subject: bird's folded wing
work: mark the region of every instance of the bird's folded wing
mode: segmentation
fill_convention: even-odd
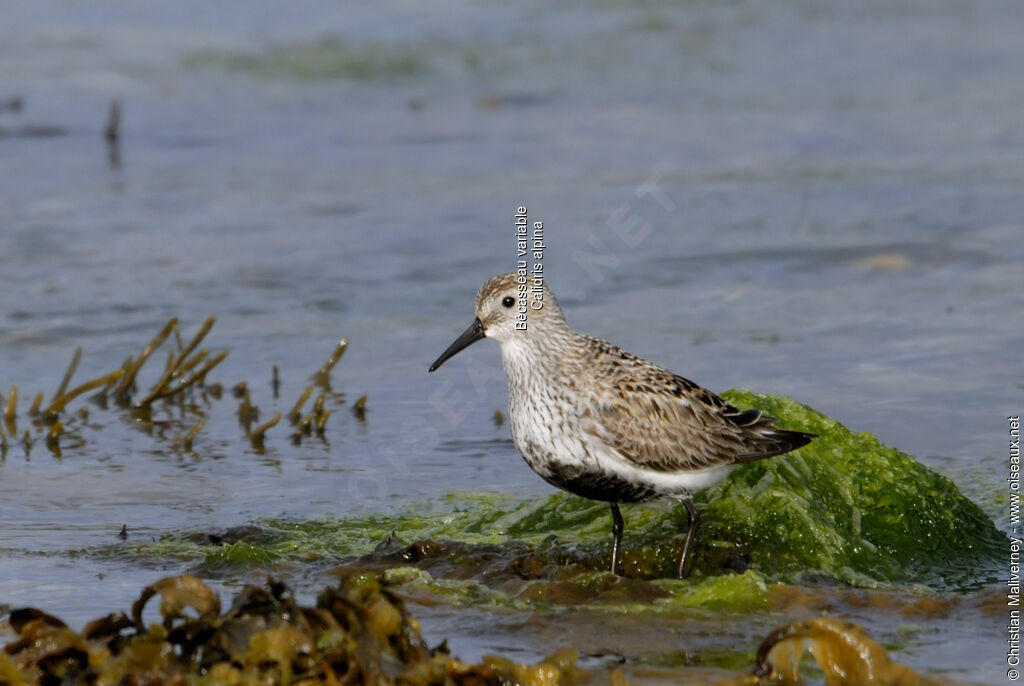
[[[614,384],[612,392],[595,399],[580,418],[580,426],[584,433],[606,445],[636,467],[666,472],[706,468],[754,460],[782,453],[795,448],[785,437],[791,433],[771,426],[773,419],[754,409],[742,411],[730,405],[714,394],[681,377],[673,375],[657,387],[627,383]]]

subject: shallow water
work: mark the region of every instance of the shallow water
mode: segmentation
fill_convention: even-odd
[[[85,349],[78,382],[115,368],[175,315],[190,333],[210,314],[219,319],[206,344],[232,353],[211,377],[227,386],[246,379],[264,416],[289,408],[342,335],[352,342],[333,377],[345,400],[329,421],[326,439],[296,446],[271,429],[264,456],[254,452],[225,400],[196,438],[193,455],[122,423],[119,414],[94,412],[84,447],[55,460],[39,442],[28,457],[15,445],[0,464],[0,602],[37,605],[76,624],[130,602],[142,586],[182,563],[132,564],[91,554],[128,525],[130,542],[181,530],[212,530],[259,520],[391,509],[467,489],[541,495],[549,489],[525,467],[493,413],[507,404],[496,348],[482,343],[428,377],[426,367],[472,319],[472,296],[483,279],[514,266],[512,215],[519,204],[546,223],[545,273],[575,326],[664,364],[717,391],[735,386],[788,395],[918,457],[956,479],[1000,521],[1006,413],[1019,413],[1024,194],[1021,14],[1012,1],[955,2],[609,3],[551,9],[545,4],[473,4],[304,7],[300,17],[271,3],[76,6],[58,2],[0,2],[0,98],[23,97],[21,112],[0,111],[0,394],[17,383],[23,409],[37,390],[53,393],[77,344]],[[994,681],[1001,659],[1000,624],[991,618],[946,620],[897,658],[918,667]],[[473,624],[442,620],[435,624],[458,652],[533,650],[532,631],[512,630],[482,648]],[[120,164],[112,166],[101,133],[111,98],[124,103]],[[369,395],[365,423],[348,412],[354,398]],[[281,399],[270,396],[271,365],[281,369]]]

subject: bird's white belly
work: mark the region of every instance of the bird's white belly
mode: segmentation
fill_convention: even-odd
[[[517,448],[532,469],[547,479],[554,473],[589,464],[592,460],[587,451],[586,445],[580,440],[578,432],[572,431],[564,417],[557,417],[551,414],[519,411],[513,406],[510,410],[511,425],[513,440]]]
[[[625,480],[648,484],[663,497],[672,498],[685,498],[716,485],[726,478],[736,465],[728,464],[692,470],[662,471],[639,467],[624,461],[620,456],[613,456],[602,461],[602,468],[615,473]]]
[[[582,496],[610,502],[641,502],[664,498],[686,498],[717,484],[726,477],[734,465],[721,465],[700,469],[663,471],[647,468],[631,461],[580,429],[575,417],[543,412],[513,404],[510,408],[511,429],[515,445],[531,468],[549,483]]]

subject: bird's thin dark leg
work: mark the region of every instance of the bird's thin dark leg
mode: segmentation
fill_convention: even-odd
[[[686,577],[687,573],[687,567],[699,522],[700,517],[698,511],[689,498],[682,500],[688,512],[688,516],[689,524],[687,534],[682,552],[680,556],[677,575],[681,579]]]
[[[624,522],[620,511],[618,505],[614,503],[610,503],[610,507],[612,515],[613,523],[612,527],[613,541],[611,560],[611,570],[612,574],[617,574],[618,558],[622,535],[624,528]]]

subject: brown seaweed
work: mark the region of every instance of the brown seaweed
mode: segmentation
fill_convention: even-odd
[[[54,394],[54,398],[58,398],[63,395],[72,377],[76,371],[82,355],[83,350],[82,346],[78,346],[66,371],[59,386]]]
[[[187,575],[165,578],[145,588],[128,613],[113,612],[88,623],[78,635],[57,617],[29,607],[11,611],[8,624],[17,635],[0,653],[0,682],[13,685],[47,683],[197,684],[370,684],[384,686],[570,686],[590,681],[592,674],[577,667],[578,651],[563,646],[535,665],[520,664],[500,656],[486,656],[477,664],[466,663],[451,655],[446,642],[429,649],[421,634],[419,624],[387,582],[373,573],[350,573],[318,594],[315,606],[300,606],[285,584],[270,578],[264,586],[244,586],[223,614],[219,597],[198,577]],[[802,684],[799,656],[809,650],[821,670],[826,686],[926,686],[952,682],[928,678],[892,661],[885,650],[857,625],[826,617],[790,623],[771,632],[761,643],[752,672],[719,682],[719,686],[781,686]],[[607,677],[613,686],[629,686],[628,665],[610,670]],[[146,621],[146,608],[159,595],[159,621]]]
[[[108,387],[116,382],[124,376],[125,372],[122,368],[115,371],[82,384],[56,398],[42,411],[43,415],[51,418],[55,418],[71,400],[84,393],[100,387]]]
[[[341,358],[347,348],[349,343],[347,338],[342,338],[330,356],[321,368],[313,375],[313,379],[316,385],[326,388],[330,387],[330,375],[333,368]]]
[[[359,421],[365,421],[365,411],[367,399],[367,395],[362,395],[355,403],[353,407],[353,413]]]
[[[63,432],[63,426],[61,422],[57,421],[51,425],[47,433],[46,444],[48,449],[53,453],[55,457],[61,457],[61,452],[59,444],[59,439]]]
[[[316,431],[318,435],[322,437],[324,435],[327,421],[331,415],[331,411],[325,410],[318,415],[316,419]]]
[[[3,416],[4,420],[9,423],[15,420],[17,409],[17,405],[18,391],[16,386],[12,386],[4,409]]]
[[[185,450],[191,451],[192,449],[193,442],[196,436],[205,424],[205,419],[200,419],[196,425],[182,438],[182,445]]]
[[[842,686],[848,684],[862,686],[923,686],[940,683],[923,677],[907,667],[892,661],[885,649],[875,641],[858,625],[827,617],[820,617],[806,621],[797,621],[774,630],[762,642],[758,650],[754,676],[757,680],[740,682],[761,685],[794,685],[803,683],[798,670],[801,657],[805,651],[810,653],[824,674],[826,686]]]
[[[175,316],[164,326],[143,350],[137,359],[131,360],[123,376],[113,392],[115,400],[125,405],[130,402],[130,395],[135,386],[137,374],[149,357],[166,339],[177,325],[177,319]]]
[[[375,576],[356,575],[343,578],[338,586],[322,590],[314,607],[300,606],[285,585],[270,578],[265,587],[245,586],[224,615],[217,595],[195,576],[167,577],[144,589],[129,615],[114,612],[89,623],[79,635],[54,616],[30,608],[13,611],[10,624],[19,636],[0,652],[0,681],[12,684],[57,683],[166,683],[369,684],[413,686],[495,686],[514,683],[526,686],[572,686],[588,676],[575,666],[577,652],[563,648],[537,665],[523,665],[498,657],[487,657],[478,665],[465,664],[449,654],[445,644],[429,649],[421,636],[419,625],[387,584]],[[159,595],[161,624],[147,624],[143,614],[150,600]]]
[[[264,437],[265,433],[279,422],[281,418],[281,413],[277,411],[270,420],[258,426],[251,432],[250,437],[253,447],[258,448],[263,448]]]
[[[292,409],[287,415],[292,424],[297,424],[302,419],[302,408],[314,390],[314,386],[308,386],[299,397]]]
[[[74,415],[65,412],[71,402],[87,392],[96,391],[91,400],[103,410],[108,409],[109,400],[126,413],[126,417],[134,427],[160,438],[169,437],[173,446],[189,449],[196,432],[202,427],[211,401],[221,399],[223,387],[220,383],[207,384],[207,377],[229,354],[227,350],[214,353],[201,346],[216,322],[215,317],[207,317],[193,336],[186,340],[181,335],[177,318],[171,318],[149,341],[137,355],[129,355],[118,369],[68,389],[81,362],[83,350],[80,346],[76,348],[53,397],[46,403],[43,392],[36,394],[27,412],[29,416],[38,417],[20,441],[28,452],[37,437],[45,437],[48,448],[59,456],[61,436],[74,436],[73,446],[85,442],[80,432],[89,420],[88,408],[81,408]],[[302,409],[312,395],[315,384],[305,389],[287,416],[295,424],[302,424],[300,431],[304,435],[315,433],[322,437],[331,411],[327,408],[328,402],[341,402],[341,395],[330,393],[325,387],[315,399],[311,413],[305,414]],[[0,401],[0,453],[5,454],[10,442],[22,435],[17,426],[19,388],[12,386],[5,402]],[[259,410],[249,393],[249,386],[243,380],[232,389],[243,400],[238,414],[247,436],[251,436],[253,423],[259,422]],[[173,341],[154,384],[145,392],[137,393],[143,369],[173,335]],[[320,371],[328,374],[347,346],[347,340],[343,339]],[[252,445],[262,447],[265,432],[277,423],[273,420],[258,427]],[[272,385],[276,397],[280,384],[279,371],[274,364]],[[170,427],[188,431],[183,435],[166,431]],[[170,413],[174,418],[168,421],[160,413]],[[188,415],[200,416],[186,425]]]

